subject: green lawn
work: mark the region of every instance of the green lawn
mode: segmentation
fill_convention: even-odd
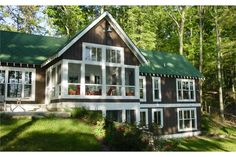
[[[201,124],[202,126],[202,130],[205,135],[196,137],[186,138],[181,139],[177,140],[178,145],[174,148],[173,149],[173,150],[178,151],[236,151],[236,126],[227,124],[228,123],[222,123],[217,119],[213,120],[208,116],[204,115],[203,114]]]
[[[5,120],[1,119],[0,124],[0,151],[12,151],[10,150],[19,151],[96,151],[101,150],[101,145],[98,141],[94,130],[94,126],[88,124],[75,119],[56,119],[50,118],[48,119],[41,119],[37,120],[25,119],[11,119]]]

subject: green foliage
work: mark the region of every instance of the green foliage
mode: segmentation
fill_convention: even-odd
[[[74,119],[75,118],[81,119],[87,122],[89,122],[93,124],[96,124],[98,120],[99,121],[102,121],[103,117],[102,118],[102,113],[99,111],[94,111],[85,109],[87,108],[82,107],[80,108],[75,108],[71,111],[71,115]]]
[[[104,118],[101,120],[97,121],[95,129],[95,134],[100,138],[101,138],[105,137],[105,129],[104,131],[105,123],[105,119]]]
[[[141,151],[150,150],[150,148],[148,142],[144,137],[142,131],[135,126],[134,125],[124,124],[117,123],[106,120],[105,128],[105,132],[106,131],[104,140],[111,150],[122,151]]]

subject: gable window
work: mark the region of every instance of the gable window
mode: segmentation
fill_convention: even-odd
[[[177,79],[177,101],[195,101],[195,84],[194,80],[182,79]]]
[[[161,128],[163,127],[163,110],[161,109],[152,109],[152,122],[157,125]]]
[[[197,129],[197,125],[196,112],[196,108],[191,109],[189,108],[179,108],[177,109],[178,115],[177,114],[178,118],[178,130],[181,131],[185,131]]]
[[[161,81],[160,77],[152,77],[152,81],[153,93],[153,101],[161,101]]]
[[[125,68],[125,88],[126,96],[135,96],[135,69],[131,68]]]
[[[100,62],[102,57],[102,49],[97,47],[94,47],[86,46],[85,55],[85,60],[88,61],[93,61]]]
[[[139,82],[140,96],[140,100],[142,101],[146,101],[146,80],[145,76],[140,76],[139,78]]]
[[[115,63],[121,63],[121,55],[120,50],[108,49],[106,49],[106,62]]]
[[[5,95],[5,70],[0,70],[0,95]]]

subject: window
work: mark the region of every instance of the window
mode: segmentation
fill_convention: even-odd
[[[12,68],[8,67],[0,67],[0,95],[4,95],[6,97],[6,101],[7,100],[13,101],[19,98],[28,101],[28,100],[33,101],[35,97],[34,96],[35,91],[34,90],[35,83],[34,78],[35,74],[35,70],[34,70],[30,68],[20,68],[16,67]],[[6,96],[5,94],[6,92]]]
[[[131,68],[125,68],[125,88],[126,96],[135,96],[135,69]]]
[[[120,50],[108,49],[106,49],[106,62],[115,63],[121,63],[121,57]]]
[[[52,74],[51,72],[52,78],[52,85],[51,96],[54,97],[56,96],[56,68],[55,66],[52,70]]]
[[[136,120],[135,115],[135,110],[126,110],[126,122],[132,124],[134,124]]]
[[[0,70],[0,95],[5,95],[5,70]]]
[[[80,95],[80,83],[81,75],[80,70],[81,72],[81,66],[80,64],[70,63],[68,65],[68,95]]]
[[[146,109],[140,109],[140,126],[145,127],[149,126],[148,125],[148,110]]]
[[[61,65],[60,63],[57,67],[57,87],[58,95],[61,95]]]
[[[194,88],[195,83],[194,80],[181,79],[177,79],[177,101],[187,101],[192,100],[190,101],[195,101],[195,86]]]
[[[161,99],[161,79],[158,77],[153,77],[152,80],[153,94],[153,101],[160,101]]]
[[[31,97],[32,91],[32,72],[25,72],[25,76],[24,87],[24,97],[27,98]]]
[[[196,108],[191,109],[187,108],[180,108],[177,110],[178,114],[178,130],[181,131],[185,131],[197,129],[196,114]]]
[[[102,57],[102,50],[101,48],[86,46],[85,55],[85,60],[88,61],[93,61],[100,62]]]
[[[158,125],[158,126],[162,128],[163,126],[163,110],[161,109],[152,109],[152,121],[153,123]]]
[[[95,65],[85,65],[85,89],[86,95],[102,95],[102,70],[101,66]]]
[[[139,82],[140,96],[140,100],[142,101],[146,101],[146,80],[145,76],[140,76],[139,78]]]
[[[7,97],[12,98],[21,98],[22,96],[22,71],[9,71],[8,76],[8,82],[7,93]]]
[[[112,121],[121,122],[122,122],[122,110],[107,110],[106,113],[106,118]]]
[[[122,85],[121,80],[121,67],[111,67],[107,66],[106,69],[106,86],[107,84],[106,92],[107,96],[121,96],[121,89]]]

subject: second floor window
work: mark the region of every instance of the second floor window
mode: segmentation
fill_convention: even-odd
[[[194,80],[182,79],[177,79],[177,100],[180,101],[194,101],[195,99],[195,86],[194,88],[195,83]]]
[[[146,99],[146,81],[145,76],[140,76],[139,79],[139,83],[140,95],[140,99],[141,101],[145,101]]]
[[[97,47],[94,47],[86,46],[85,56],[85,60],[88,61],[93,61],[100,62],[102,57],[102,49]]]

